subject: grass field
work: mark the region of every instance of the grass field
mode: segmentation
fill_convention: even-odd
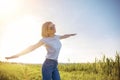
[[[67,64],[69,63],[63,64],[59,64],[58,67],[60,72],[61,80],[120,80],[120,55],[116,53],[115,60],[108,58],[105,57],[105,56],[100,60],[95,59],[95,62],[93,63],[75,63]],[[42,80],[41,70],[41,66],[43,65],[39,64],[41,65],[35,64],[26,64],[14,63],[0,62],[0,80]]]

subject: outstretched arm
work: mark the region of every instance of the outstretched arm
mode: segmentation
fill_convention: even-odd
[[[7,59],[17,58],[18,57],[26,54],[30,52],[31,52],[44,44],[43,42],[39,41],[39,42],[35,44],[30,46],[19,53],[9,57],[4,57]]]
[[[68,38],[72,36],[75,36],[77,34],[67,34],[60,36],[60,39],[63,39]]]

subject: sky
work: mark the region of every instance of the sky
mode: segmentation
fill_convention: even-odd
[[[90,62],[94,62],[96,57],[99,61],[99,59],[102,59],[103,55],[110,58],[114,58],[116,54],[116,50],[120,55],[120,42],[119,44],[120,38],[120,1],[118,0],[0,0],[0,60],[3,61],[8,61],[4,59],[4,57],[13,55],[20,52],[20,51],[37,42],[42,38],[41,35],[41,27],[44,22],[48,21],[52,21],[56,26],[57,31],[56,33],[57,35],[61,35],[73,33],[77,33],[77,35],[66,39],[65,40],[61,40],[62,46],[59,57],[58,61],[62,63],[69,63],[67,62],[73,63]],[[9,60],[11,62],[35,63],[42,63],[45,59],[46,51],[44,46],[43,46],[26,55],[22,56],[18,58]]]

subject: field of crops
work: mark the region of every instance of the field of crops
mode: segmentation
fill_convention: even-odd
[[[58,65],[58,67],[60,72],[61,80],[120,80],[120,55],[118,54],[116,54],[115,59],[116,60],[114,60],[110,58],[106,58],[105,56],[100,60],[95,59],[95,62],[93,63],[75,63],[67,64],[69,63],[63,64],[62,63]],[[0,62],[0,80],[42,80],[41,70],[41,66],[43,65],[33,64],[26,64],[14,63]]]

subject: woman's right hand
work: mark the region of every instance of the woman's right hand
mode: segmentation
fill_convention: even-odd
[[[19,57],[15,55],[14,56],[6,57],[4,58],[7,59],[11,59]]]

